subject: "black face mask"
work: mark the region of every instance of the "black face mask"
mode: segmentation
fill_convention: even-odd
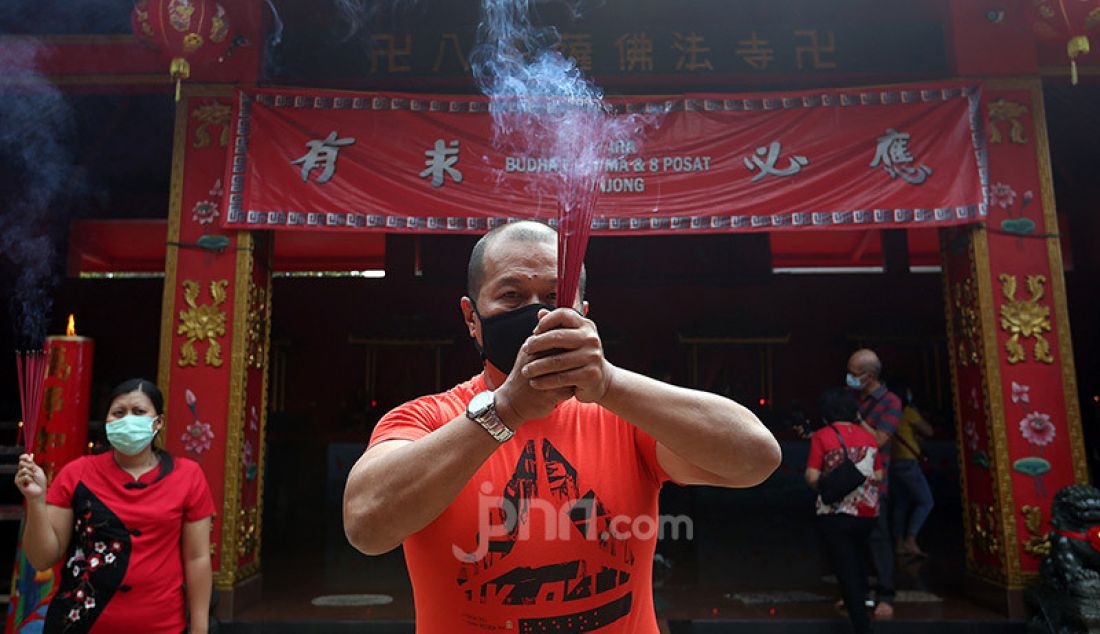
[[[480,316],[475,303],[474,310],[481,322],[483,346],[477,346],[482,357],[506,374],[510,374],[520,349],[538,324],[538,312],[543,309],[553,310],[553,307],[542,304],[531,304],[506,312],[485,318]]]

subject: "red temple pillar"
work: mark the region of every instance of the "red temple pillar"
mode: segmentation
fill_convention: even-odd
[[[207,476],[217,509],[211,535],[215,590],[222,595],[218,608],[222,616],[230,616],[257,598],[262,510],[263,433],[266,419],[266,364],[269,333],[271,241],[266,234],[222,230],[219,221],[227,185],[223,183],[231,125],[231,88],[186,85],[176,114],[158,381],[167,398],[166,447],[171,453],[198,461]]]
[[[1067,309],[1065,284],[1043,105],[1043,93],[1023,4],[1010,2],[1003,13],[988,12],[970,2],[952,1],[953,52],[959,75],[982,76],[988,146],[989,215],[982,225],[943,232],[945,296],[959,444],[969,593],[1013,616],[1023,616],[1022,589],[1037,576],[1042,557],[1049,551],[1050,507],[1055,492],[1068,485],[1088,481]]]

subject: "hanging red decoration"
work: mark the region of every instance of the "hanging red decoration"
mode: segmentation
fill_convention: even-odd
[[[154,50],[165,55],[170,59],[169,72],[176,81],[176,101],[180,99],[180,82],[190,76],[192,65],[209,61],[227,50],[231,46],[230,27],[225,10],[220,4],[211,0],[137,0],[131,14],[132,27],[136,37]]]
[[[1076,58],[1080,55],[1089,53],[1090,49],[1089,34],[1100,29],[1100,0],[1031,0],[1034,14],[1032,26],[1034,33],[1045,39],[1065,41],[1071,64],[1071,81],[1075,86],[1078,80]]]

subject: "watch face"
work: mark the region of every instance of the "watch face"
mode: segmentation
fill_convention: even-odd
[[[494,403],[492,391],[483,391],[474,396],[469,403],[468,410],[471,416],[477,417],[483,415]]]

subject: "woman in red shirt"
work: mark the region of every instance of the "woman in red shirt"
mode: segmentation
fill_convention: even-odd
[[[28,502],[23,544],[29,562],[40,571],[63,562],[58,591],[50,603],[43,632],[96,633],[140,632],[150,634],[207,633],[211,592],[210,531],[214,506],[203,472],[194,461],[174,457],[151,445],[155,436],[163,427],[163,396],[152,382],[136,378],[119,385],[112,394],[105,427],[112,451],[77,459],[63,467],[47,491],[45,473],[24,453],[15,480]]]
[[[876,438],[854,421],[858,419],[858,403],[852,392],[839,387],[824,391],[820,399],[819,407],[824,426],[813,433],[805,477],[807,483],[817,491],[821,477],[839,467],[847,457],[867,479],[835,504],[825,504],[819,494],[816,503],[819,528],[822,532],[830,561],[837,576],[845,607],[857,633],[862,634],[871,631],[869,615],[864,602],[868,589],[868,578],[863,554],[879,511],[878,481],[882,479],[882,467]]]

